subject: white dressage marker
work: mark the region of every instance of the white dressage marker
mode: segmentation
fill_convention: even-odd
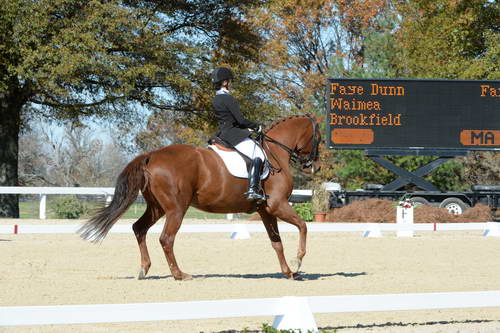
[[[364,230],[363,237],[372,238],[377,238],[382,237],[382,235],[379,224],[377,223],[367,223],[365,228]]]
[[[414,216],[414,208],[412,207],[407,208],[399,206],[398,205],[396,212],[396,222],[398,225],[411,227],[412,224],[413,226]],[[414,232],[411,228],[407,230],[397,230],[396,235],[397,233],[397,237],[412,237],[414,236]]]
[[[483,234],[484,236],[491,237],[499,237],[500,235],[500,223],[492,222],[487,222],[486,225],[486,229]]]
[[[247,227],[245,224],[235,224],[235,229],[231,234],[230,238],[233,239],[250,239],[251,237]]]
[[[282,308],[284,313],[275,317],[272,327],[281,330],[288,330],[292,329],[295,330],[299,329],[302,332],[314,332],[318,331],[314,317],[309,305],[308,299],[305,297],[289,297],[282,297]]]

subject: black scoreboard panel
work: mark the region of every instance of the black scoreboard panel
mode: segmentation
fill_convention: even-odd
[[[327,85],[327,138],[330,148],[357,149],[375,148],[380,149],[423,149],[500,150],[500,81],[419,80],[351,79],[329,79]]]

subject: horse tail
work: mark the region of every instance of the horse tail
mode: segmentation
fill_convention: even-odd
[[[115,223],[132,204],[137,198],[139,190],[143,190],[147,183],[145,176],[145,167],[149,160],[149,155],[140,155],[130,162],[124,169],[118,177],[116,182],[114,195],[112,200],[109,205],[99,209],[93,217],[88,221],[77,231],[83,239],[98,242],[104,238]]]

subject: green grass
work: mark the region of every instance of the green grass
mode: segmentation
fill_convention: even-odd
[[[34,201],[27,202],[19,202],[20,212],[20,219],[39,219],[39,203]],[[191,207],[187,211],[185,218],[202,219],[225,219],[227,215],[223,214],[207,213]],[[147,205],[140,203],[134,203],[126,212],[122,217],[124,219],[137,219],[142,215]],[[50,197],[48,196],[46,213],[47,219],[55,219],[57,218],[51,203]],[[100,206],[98,203],[93,202],[88,204],[91,212]],[[81,217],[82,220],[90,217],[92,213],[86,215]]]

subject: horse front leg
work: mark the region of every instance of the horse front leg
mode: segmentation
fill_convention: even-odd
[[[302,260],[306,253],[307,231],[307,227],[305,222],[301,219],[292,207],[288,203],[286,199],[285,201],[273,202],[269,202],[266,208],[269,214],[277,217],[284,221],[294,225],[298,228],[299,232],[299,246],[297,251],[297,255],[296,259],[291,262],[293,272],[298,272],[302,264]]]
[[[266,209],[260,209],[259,212],[266,230],[271,242],[271,244],[277,255],[281,270],[284,275],[291,279],[295,279],[298,275],[292,272],[285,259],[284,250],[279,232],[277,224],[277,218],[271,215],[264,210]]]

